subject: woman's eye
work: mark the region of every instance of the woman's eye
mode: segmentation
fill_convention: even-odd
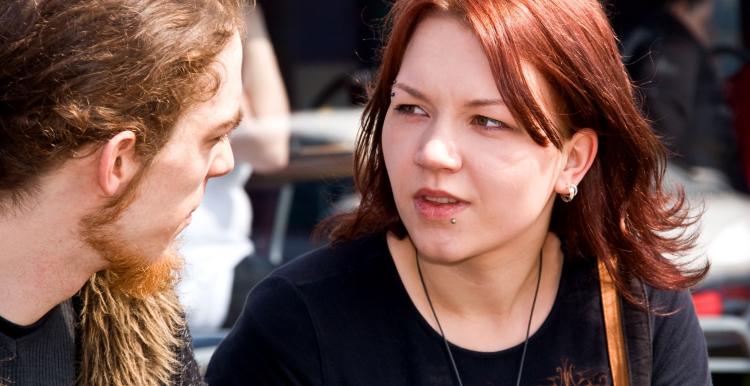
[[[483,116],[475,116],[472,120],[472,124],[480,126],[487,129],[498,129],[509,128],[508,125],[501,121],[490,118]]]
[[[404,104],[396,106],[395,110],[400,113],[404,114],[413,115],[427,115],[427,113],[420,107],[416,105],[413,105]]]

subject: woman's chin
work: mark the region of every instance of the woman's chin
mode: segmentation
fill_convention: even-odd
[[[441,248],[434,246],[422,248],[417,247],[420,260],[433,264],[442,265],[456,265],[465,261],[469,258],[470,254],[468,251],[464,251],[459,248]]]

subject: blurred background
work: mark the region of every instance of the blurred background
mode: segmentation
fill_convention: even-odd
[[[694,290],[694,299],[709,346],[715,385],[750,385],[750,199],[747,192],[750,184],[750,0],[609,0],[603,2],[618,36],[624,62],[638,89],[639,103],[670,151],[667,184],[684,186],[692,207],[704,213],[702,222],[689,231],[700,232],[699,247],[688,259],[710,259],[713,268],[706,281]],[[358,203],[351,178],[353,149],[367,83],[377,66],[383,20],[389,8],[388,0],[258,0],[265,26],[258,36],[267,43],[277,73],[260,75],[262,79],[278,77],[276,89],[256,93],[264,98],[281,93],[283,108],[269,114],[275,124],[264,126],[262,107],[251,112],[258,122],[247,125],[286,132],[282,137],[286,147],[285,160],[273,168],[249,167],[253,172],[236,178],[240,201],[249,200],[248,215],[239,216],[241,235],[252,243],[222,267],[223,273],[211,278],[202,267],[188,259],[188,271],[194,263],[192,280],[201,282],[184,289],[199,359],[205,365],[212,349],[238,315],[247,291],[273,268],[321,244],[310,237],[316,223],[335,212],[351,209]],[[222,287],[213,298],[196,299],[195,292],[208,293],[211,286]],[[209,260],[220,248],[203,248]]]

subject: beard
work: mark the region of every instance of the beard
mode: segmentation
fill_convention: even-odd
[[[179,278],[179,273],[182,267],[182,259],[174,247],[170,248],[157,257],[146,256],[138,253],[126,243],[110,233],[102,231],[96,231],[87,241],[99,254],[109,261],[110,265],[107,269],[110,290],[120,292],[127,296],[143,299],[173,289]]]
[[[158,256],[150,256],[141,252],[135,242],[128,242],[122,237],[124,228],[118,222],[122,214],[136,199],[138,177],[121,196],[81,220],[81,235],[84,241],[110,263],[107,268],[94,274],[79,292],[81,307],[77,328],[81,350],[76,385],[90,385],[155,386],[173,383],[173,377],[181,372],[183,365],[179,354],[185,344],[183,337],[187,330],[184,320],[184,314],[174,289],[183,262],[172,246]]]
[[[167,291],[173,290],[179,278],[183,260],[173,244],[158,256],[150,256],[142,252],[140,248],[136,245],[137,241],[129,242],[123,238],[124,227],[118,224],[118,220],[127,208],[131,205],[138,195],[138,183],[141,178],[136,178],[121,196],[85,217],[81,221],[81,234],[84,241],[102,257],[109,262],[109,267],[105,269],[109,289],[135,298],[142,299]]]

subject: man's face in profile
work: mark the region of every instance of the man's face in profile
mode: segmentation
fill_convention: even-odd
[[[221,84],[213,97],[190,108],[181,115],[169,140],[155,157],[131,194],[126,194],[115,208],[97,211],[90,216],[94,219],[88,223],[105,224],[95,227],[87,226],[83,231],[89,244],[112,264],[107,269],[118,276],[113,286],[135,296],[141,297],[172,286],[177,275],[181,261],[176,251],[175,238],[189,224],[192,213],[198,206],[203,196],[208,179],[229,173],[234,165],[233,156],[228,139],[229,132],[239,123],[242,88],[241,72],[242,50],[239,35],[235,35],[217,58],[216,69],[220,75]]]

